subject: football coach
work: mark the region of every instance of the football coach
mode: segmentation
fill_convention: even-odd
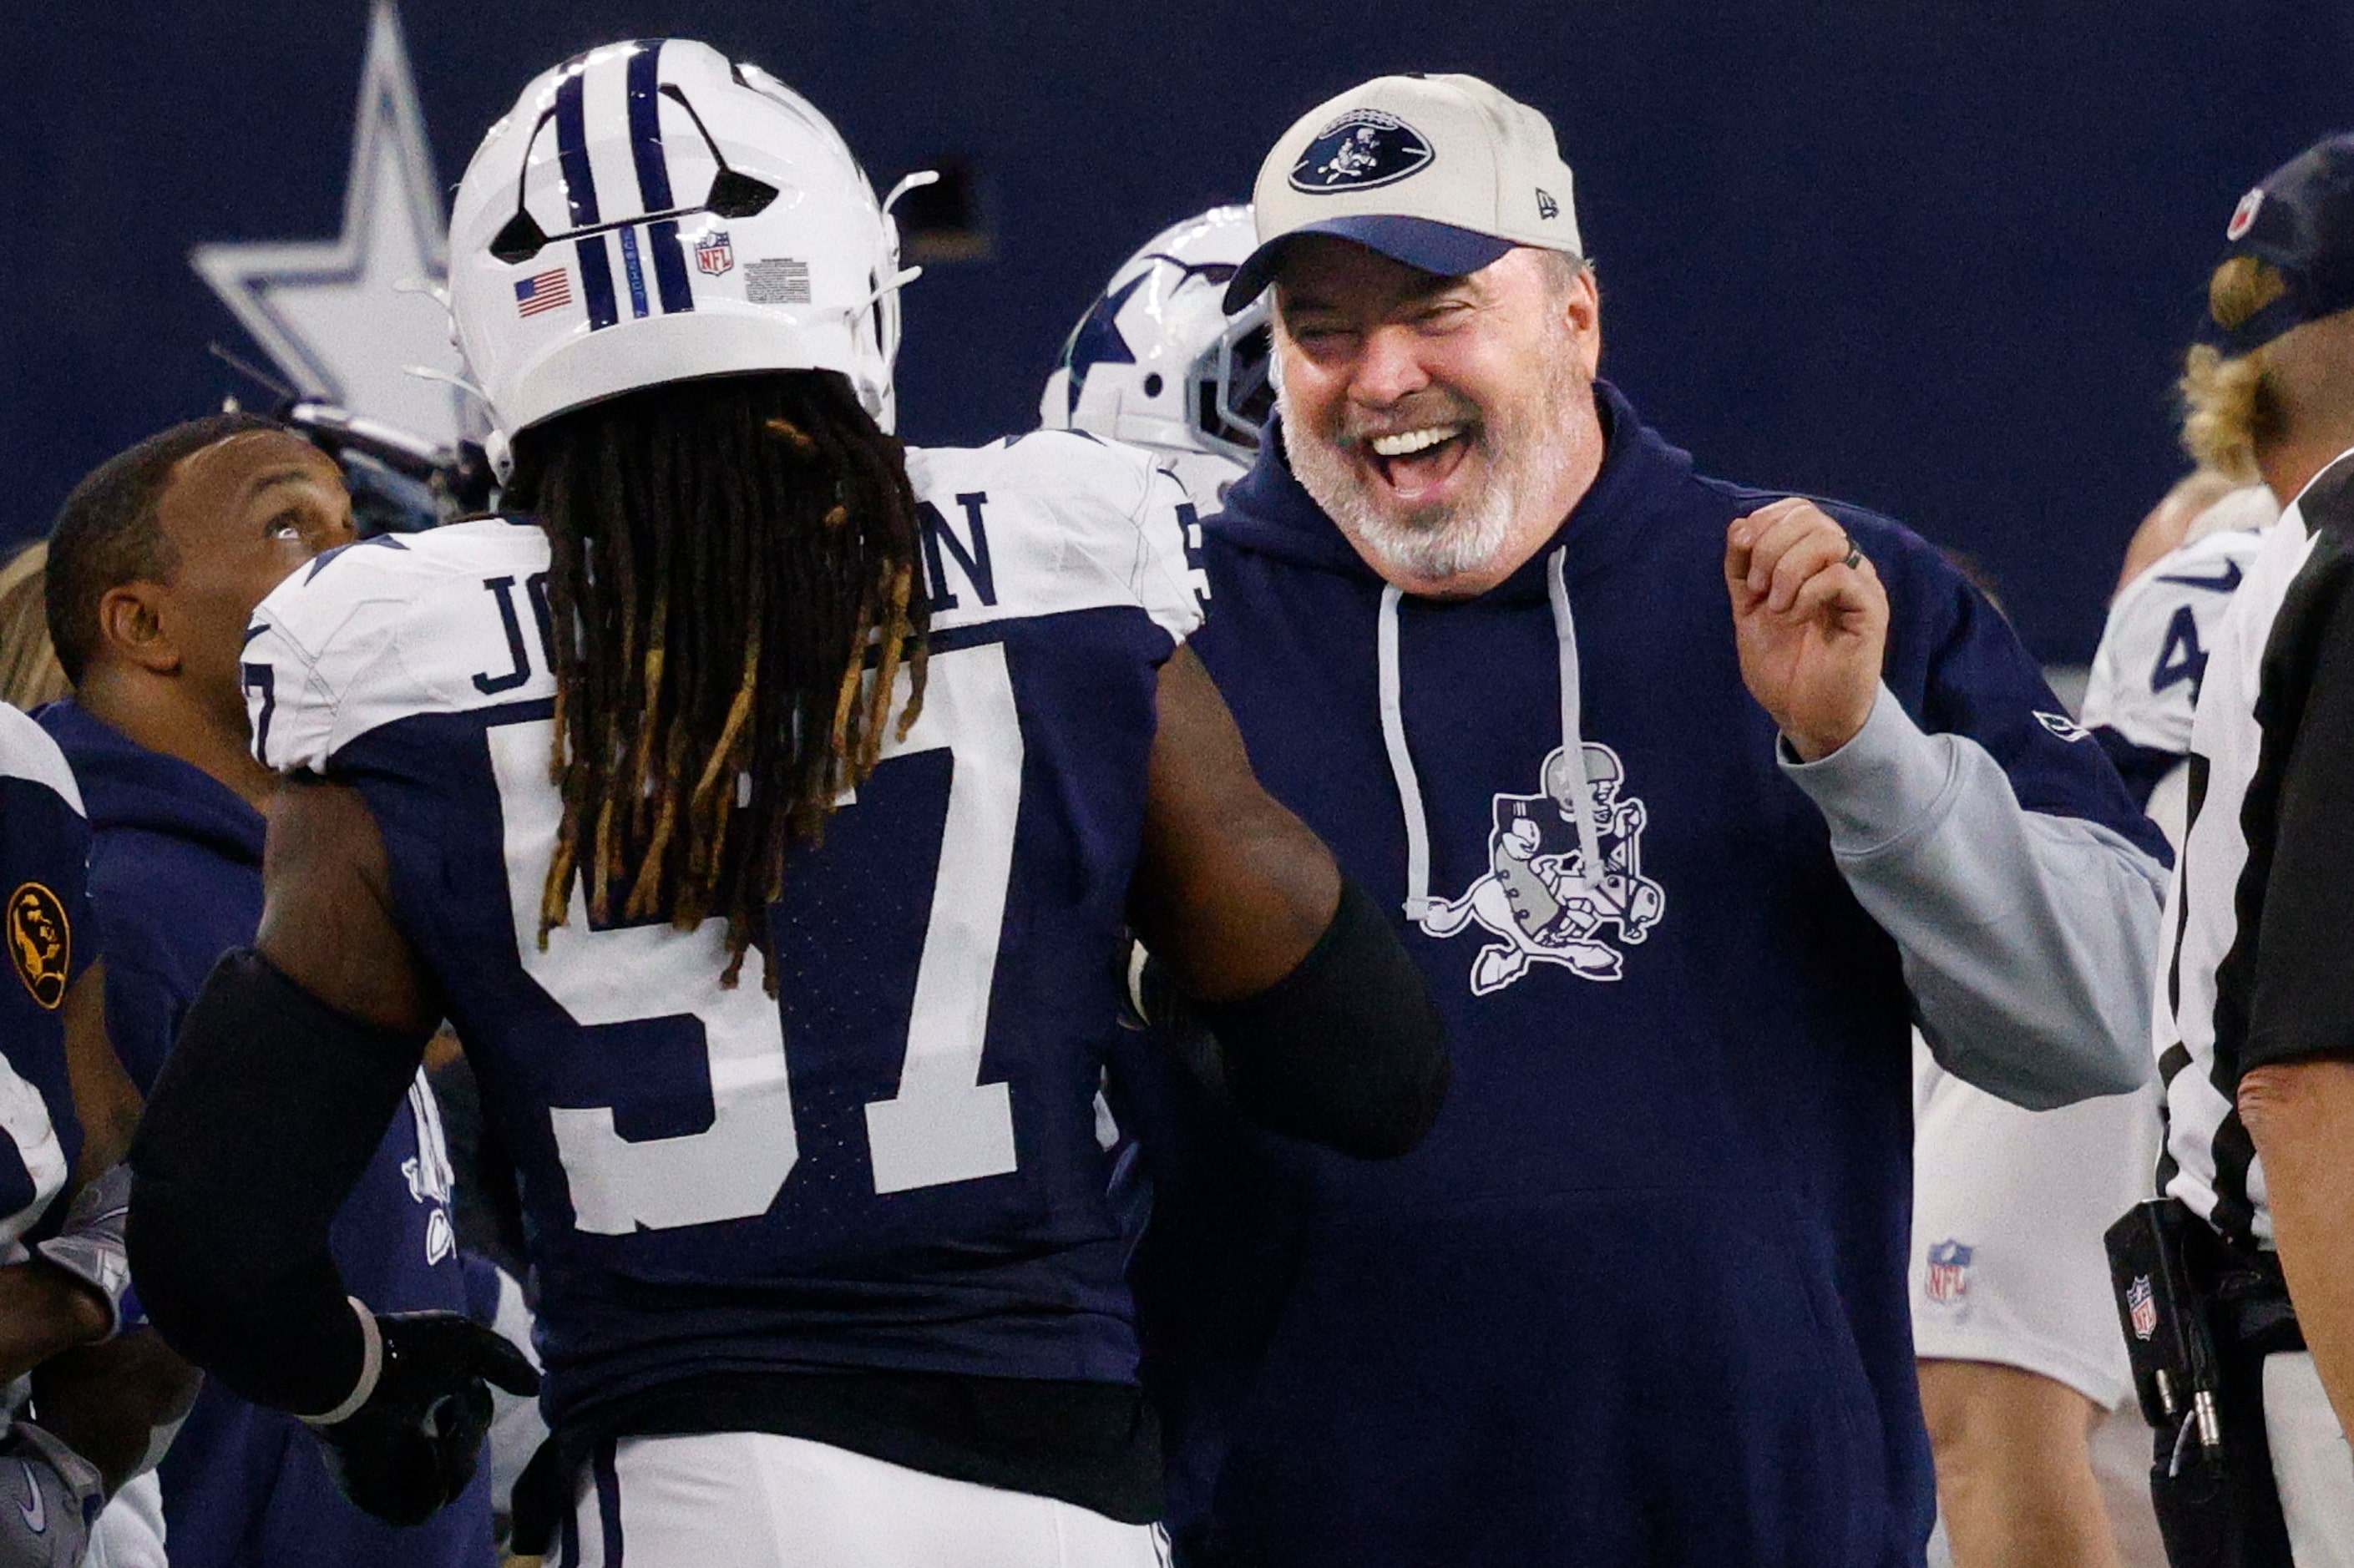
[[[1393,910],[1446,1015],[1457,1067],[1451,1104],[1419,1152],[1363,1163],[1250,1131],[1190,1078],[1152,1083],[1139,1113],[1159,1199],[1136,1268],[1150,1382],[1168,1424],[1171,1520],[1186,1568],[1426,1568],[1431,1564],[1918,1564],[1935,1508],[1906,1312],[1913,1022],[1956,1075],[2031,1108],[2136,1088],[2148,1072],[2147,1007],[2166,851],[2092,739],[2069,720],[1999,613],[1919,537],[1870,512],[1704,478],[1599,375],[1600,302],[1549,122],[1476,78],[1382,77],[1315,108],[1275,144],[1255,185],[1258,247],[1230,284],[1230,312],[1273,287],[1278,425],[1205,535],[1213,616],[1195,643],[1230,702],[1260,776]]]

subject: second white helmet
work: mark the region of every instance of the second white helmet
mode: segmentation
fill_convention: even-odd
[[[1253,462],[1274,396],[1268,377],[1267,302],[1263,298],[1230,319],[1221,305],[1225,285],[1257,242],[1250,207],[1228,205],[1192,217],[1157,234],[1114,272],[1108,285],[1074,330],[1041,397],[1041,424],[1047,429],[1077,429],[1170,454],[1182,482],[1206,501]]]
[[[899,270],[896,229],[838,132],[813,106],[756,67],[737,64],[698,41],[630,40],[592,49],[539,76],[486,135],[461,180],[452,211],[449,292],[453,334],[504,439],[564,411],[647,386],[711,376],[801,368],[841,371],[885,429],[893,422],[892,369],[898,340],[897,289],[916,274]]]

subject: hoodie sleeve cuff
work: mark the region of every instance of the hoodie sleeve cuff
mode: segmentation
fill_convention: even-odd
[[[1833,851],[1840,856],[1864,855],[1882,850],[1934,821],[1955,777],[1951,747],[1920,730],[1883,683],[1865,725],[1844,747],[1812,763],[1800,762],[1785,738],[1777,738],[1777,758],[1784,773],[1813,800],[1829,822]]]

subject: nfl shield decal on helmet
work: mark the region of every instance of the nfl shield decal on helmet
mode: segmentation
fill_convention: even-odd
[[[2147,1276],[2135,1277],[2129,1284],[2126,1294],[2129,1319],[2134,1334],[2138,1340],[2147,1341],[2154,1336],[2158,1324],[2158,1315],[2151,1279]]]
[[[1376,188],[1406,178],[1430,164],[1435,154],[1423,134],[1395,116],[1373,109],[1361,109],[1345,115],[1325,127],[1309,145],[1289,173],[1288,182],[1293,188],[1310,195]]]
[[[695,261],[699,270],[705,275],[721,276],[731,270],[735,265],[731,239],[726,230],[716,230],[696,241],[695,248]]]
[[[1967,1293],[1967,1274],[1974,1254],[1973,1246],[1950,1239],[1931,1245],[1927,1253],[1926,1291],[1931,1300],[1941,1305],[1950,1305],[1960,1301]]]

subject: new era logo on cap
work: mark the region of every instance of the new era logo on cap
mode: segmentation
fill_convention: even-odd
[[[1375,109],[1358,109],[1325,126],[1305,149],[1290,171],[1288,182],[1294,189],[1311,195],[1363,190],[1389,185],[1416,174],[1432,162],[1434,154],[1428,140],[1400,118]]]

